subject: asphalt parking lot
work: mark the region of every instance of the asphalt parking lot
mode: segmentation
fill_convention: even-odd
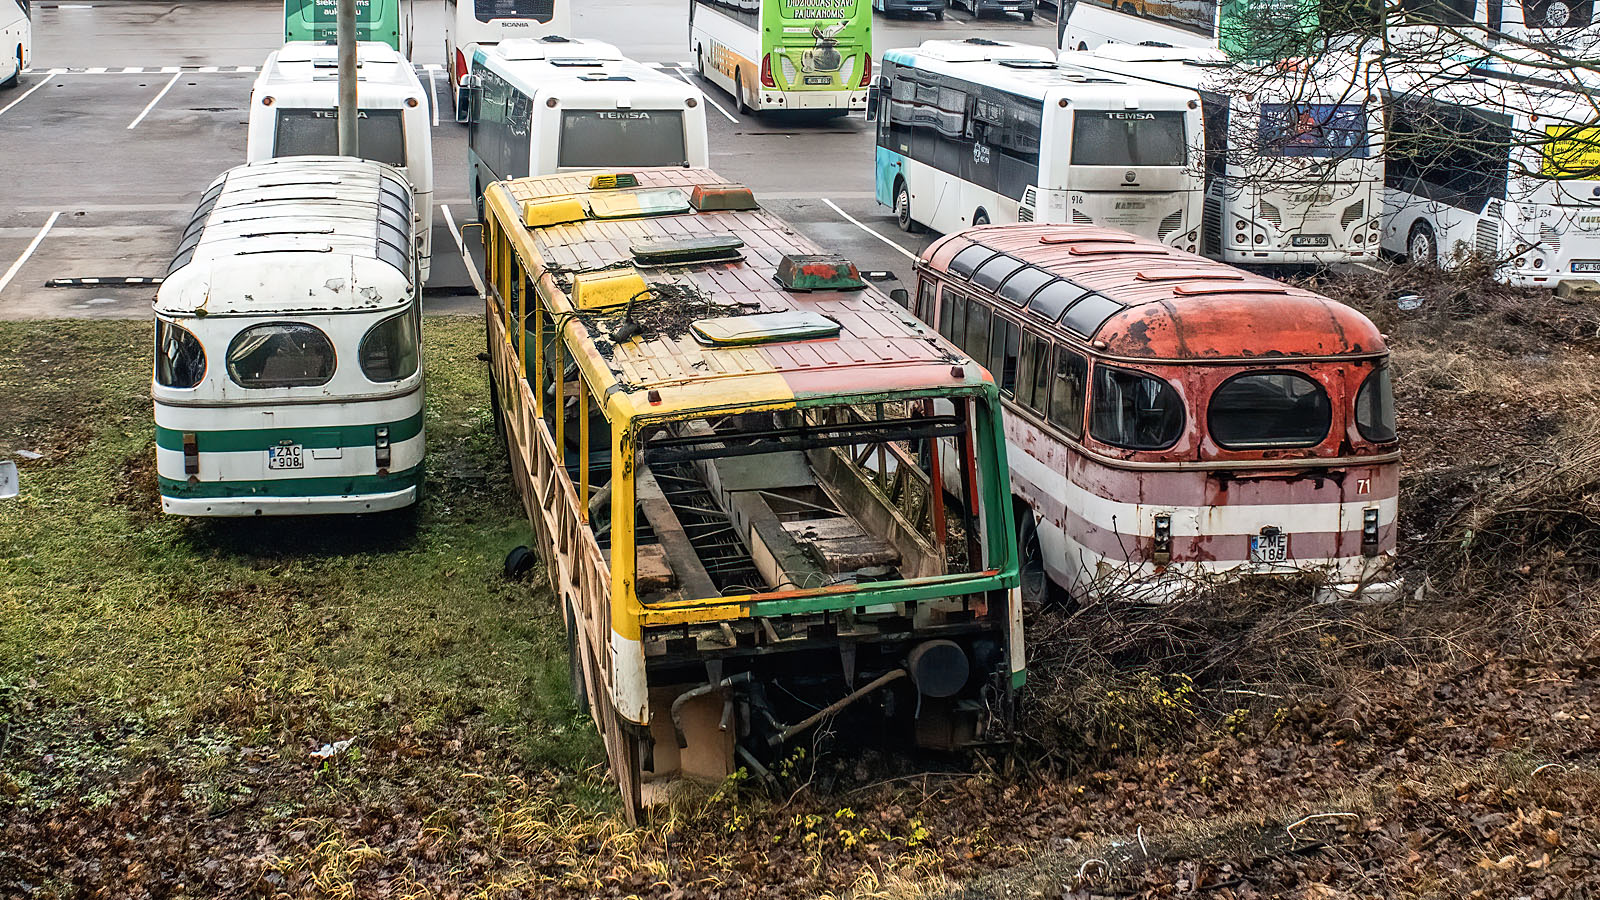
[[[103,2],[33,4],[33,56],[17,87],[0,92],[0,318],[145,317],[155,290],[150,284],[120,282],[161,277],[194,205],[213,177],[244,160],[248,98],[257,68],[281,42],[278,0],[189,0],[179,3]],[[846,255],[864,269],[904,275],[930,236],[902,234],[873,197],[873,142],[869,125],[859,118],[804,124],[736,115],[729,95],[701,82],[713,104],[709,118],[712,167],[752,187],[765,204],[821,245]],[[432,84],[440,116],[434,132],[436,204],[435,260],[424,304],[436,313],[476,310],[471,282],[448,223],[460,226],[473,218],[466,177],[466,129],[450,121],[440,0],[418,0],[415,60],[424,84]],[[610,41],[635,58],[689,81],[699,80],[688,63],[686,4],[678,0],[599,0],[574,5],[574,35]],[[932,38],[988,37],[1050,44],[1055,31],[1046,11],[1029,24],[1018,19],[974,21],[965,11],[952,11],[944,21],[876,18],[875,53]]]

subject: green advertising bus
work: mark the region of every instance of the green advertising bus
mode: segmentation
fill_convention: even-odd
[[[1064,5],[1058,21],[1058,46],[1065,50],[1093,50],[1108,42],[1165,47],[1222,49],[1231,59],[1251,61],[1270,60],[1302,55],[1308,51],[1307,41],[1316,35],[1325,5],[1313,0],[1084,0]],[[1360,2],[1326,5],[1338,15],[1340,9],[1359,10]]]
[[[838,116],[864,109],[872,73],[871,0],[691,0],[691,46],[700,75],[732,93],[739,112],[787,110]]]
[[[412,0],[356,0],[357,26],[357,40],[383,42],[409,58],[412,54]],[[284,0],[285,24],[285,41],[316,41],[335,40],[337,36],[336,14],[337,0]]]

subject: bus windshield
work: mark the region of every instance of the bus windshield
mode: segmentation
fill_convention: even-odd
[[[1364,106],[1357,104],[1265,103],[1261,105],[1259,133],[1262,154],[1292,157],[1316,157],[1365,158],[1370,155],[1366,111]]]
[[[273,157],[338,155],[337,112],[331,109],[300,109],[282,108],[277,114]],[[359,157],[403,168],[407,163],[401,110],[364,110],[359,113],[357,140]]]
[[[557,165],[561,167],[609,167],[678,166],[688,164],[682,111],[673,110],[568,110],[563,112]]]
[[[1072,165],[1119,166],[1182,166],[1185,162],[1184,114],[1177,111],[1152,112],[1079,110],[1074,114]]]
[[[550,22],[554,14],[555,0],[473,0],[475,17],[478,21],[487,23],[495,19],[531,19],[544,23]]]

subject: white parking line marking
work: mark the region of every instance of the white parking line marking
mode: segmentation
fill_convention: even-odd
[[[437,128],[440,122],[439,117],[439,105],[437,97],[437,69],[426,69],[429,75],[430,89],[430,104],[432,107],[432,125]]]
[[[6,288],[40,244],[51,229],[61,214],[59,211],[52,213],[44,225],[20,256],[3,275],[0,275],[0,293]]]
[[[90,67],[85,70],[86,73],[93,74],[102,74],[107,72],[107,67]]]
[[[486,288],[475,269],[475,265],[466,248],[459,229],[456,225],[448,205],[440,205],[442,213],[474,286],[481,300],[486,298]]]
[[[0,116],[20,103],[35,91],[50,81],[54,73],[46,75],[39,83],[30,88],[15,100],[3,108],[0,108]]]
[[[129,131],[139,125],[155,106],[183,74],[177,71],[167,83],[133,121],[126,127]]]
[[[740,120],[730,113],[713,99],[706,92],[701,91],[706,101],[732,123],[740,125]],[[678,80],[699,87],[693,80],[685,76],[685,72],[682,68],[674,66],[663,68],[674,73]]]
[[[239,73],[253,73],[257,70],[255,66],[240,66],[233,69],[234,72]]]
[[[823,202],[839,215],[868,234],[888,245],[909,259],[916,260],[917,255],[906,249],[894,241],[873,230],[843,210],[830,199],[824,198]]]
[[[218,72],[220,67],[216,66],[201,66],[196,70],[201,73],[214,73]]]

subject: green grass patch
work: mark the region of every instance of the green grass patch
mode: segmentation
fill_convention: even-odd
[[[505,551],[532,538],[513,493],[488,411],[481,322],[466,317],[426,320],[428,478],[425,500],[415,512],[364,517],[303,517],[248,520],[189,520],[162,515],[155,487],[148,322],[0,322],[0,449],[44,454],[22,462],[23,496],[0,504],[0,714],[9,751],[0,743],[0,784],[15,802],[50,803],[54,791],[175,750],[203,756],[207,741],[260,747],[290,757],[340,739],[506,745],[529,766],[584,767],[602,758],[592,728],[569,700],[564,630],[544,582],[508,583],[499,572]],[[41,768],[72,773],[52,779]]]

